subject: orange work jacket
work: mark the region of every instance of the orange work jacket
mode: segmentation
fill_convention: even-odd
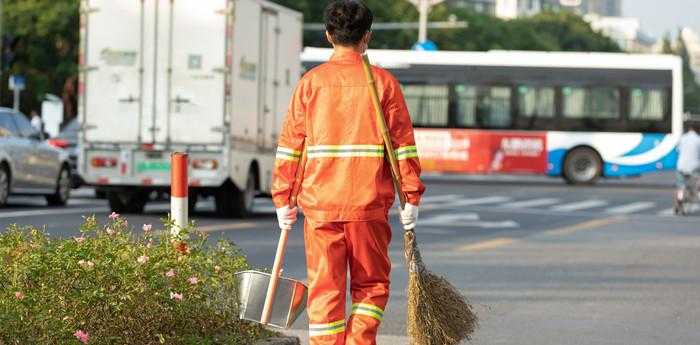
[[[333,55],[330,61],[311,70],[301,79],[294,94],[279,138],[272,187],[273,202],[277,208],[288,205],[291,192],[304,143],[306,143],[308,157],[298,201],[306,217],[318,221],[367,221],[385,218],[395,198],[389,165],[385,160],[384,146],[371,100],[370,91],[362,66],[362,56],[357,53],[347,53],[340,55]],[[382,106],[398,160],[402,177],[402,190],[408,202],[418,206],[424,188],[419,177],[421,170],[416,149],[412,124],[399,83],[388,71],[377,67],[373,67]]]

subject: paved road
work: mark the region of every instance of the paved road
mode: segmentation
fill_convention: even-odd
[[[593,187],[570,187],[555,179],[507,177],[430,177],[419,224],[418,237],[424,258],[430,269],[444,274],[473,301],[483,321],[472,344],[692,344],[700,341],[700,208],[690,217],[674,217],[671,212],[672,176],[666,174],[627,181],[609,181]],[[223,237],[234,241],[245,251],[250,261],[257,266],[270,266],[277,236],[272,207],[268,200],[258,200],[258,215],[248,220],[229,220],[212,217],[212,201],[204,200],[197,205],[201,211],[193,216],[213,238]],[[95,213],[102,218],[107,215],[106,202],[92,198],[91,190],[80,190],[68,208],[46,208],[39,199],[13,198],[10,207],[0,211],[0,227],[14,222],[44,226],[55,236],[74,235],[82,214]],[[392,296],[382,330],[381,345],[406,344],[404,335],[406,273],[402,261],[401,233],[396,230],[391,252],[394,270],[392,276]],[[305,273],[301,231],[295,231],[290,238],[285,275],[304,279]],[[149,205],[146,215],[130,217],[130,223],[157,223],[167,210],[167,202]],[[291,333],[304,337],[305,320],[300,320]]]

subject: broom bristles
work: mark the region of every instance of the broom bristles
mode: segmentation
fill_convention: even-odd
[[[434,274],[426,269],[422,261],[415,239],[415,233],[408,230],[405,234],[405,253],[409,269],[408,292],[408,332],[410,345],[455,345],[465,340],[470,340],[472,335],[478,326],[478,318],[474,311],[472,306],[460,292],[444,278]]]

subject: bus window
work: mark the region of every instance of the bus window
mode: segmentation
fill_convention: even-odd
[[[633,120],[662,120],[664,117],[664,105],[666,98],[666,92],[661,89],[650,89],[634,88],[630,90],[630,113],[629,118]]]
[[[618,89],[609,87],[596,87],[592,88],[574,87],[562,87],[563,101],[563,112],[565,117],[576,119],[588,118],[599,119],[614,119],[619,118],[620,110],[620,94]]]
[[[457,106],[456,123],[458,127],[476,127],[477,124],[476,113],[477,88],[475,86],[463,85],[456,85],[455,90]]]
[[[506,128],[511,126],[511,88],[501,86],[487,87],[479,87],[464,85],[457,85],[455,88],[457,99],[457,126],[462,127]]]
[[[449,89],[447,85],[403,85],[402,87],[409,112],[415,126],[420,127],[446,127],[448,123],[449,97]]]
[[[529,118],[550,118],[554,117],[555,111],[555,91],[553,87],[538,87],[522,85],[518,87],[519,107],[519,112],[521,116]]]

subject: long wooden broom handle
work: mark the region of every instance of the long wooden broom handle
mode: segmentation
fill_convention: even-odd
[[[376,121],[379,127],[384,143],[385,148],[390,166],[394,188],[398,194],[401,207],[403,209],[406,203],[406,198],[401,189],[402,181],[397,158],[394,150],[383,110],[381,104],[373,74],[371,70],[371,65],[367,54],[363,54],[363,65],[366,77],[368,81],[372,102],[375,109],[376,117]]]
[[[290,230],[281,230],[274,262],[268,287],[265,301],[261,317],[261,324],[268,324],[271,318],[272,308],[278,284],[278,279],[280,274],[286,251],[286,246]],[[290,196],[289,208],[293,208],[297,206],[297,199],[303,179],[304,169],[307,160],[306,145],[304,145],[302,151],[293,186]]]

